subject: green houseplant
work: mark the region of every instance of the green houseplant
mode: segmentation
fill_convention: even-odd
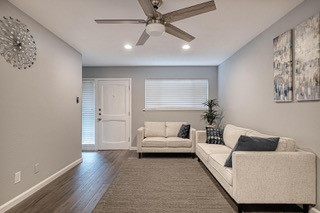
[[[202,104],[207,108],[203,113],[201,116],[201,119],[207,122],[207,124],[211,126],[213,125],[217,125],[217,121],[221,118],[220,108],[218,104],[218,100],[216,99],[208,99],[207,101]]]

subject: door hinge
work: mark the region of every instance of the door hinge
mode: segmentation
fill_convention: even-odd
[[[130,116],[130,112],[128,112],[128,116]]]
[[[130,137],[128,137],[128,142],[130,142]]]
[[[129,91],[131,89],[129,85],[128,87]]]

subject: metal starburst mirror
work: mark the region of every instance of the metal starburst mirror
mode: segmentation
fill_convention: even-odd
[[[0,55],[3,56],[6,61],[11,64],[16,68],[21,69],[26,69],[31,67],[34,63],[36,59],[37,53],[36,44],[34,39],[26,25],[19,20],[11,17],[8,18],[3,16],[3,20],[0,20]]]

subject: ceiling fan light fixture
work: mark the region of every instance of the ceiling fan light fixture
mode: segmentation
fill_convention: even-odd
[[[159,23],[149,23],[146,27],[146,31],[150,36],[157,37],[163,35],[163,34],[165,31],[165,26],[163,24]]]

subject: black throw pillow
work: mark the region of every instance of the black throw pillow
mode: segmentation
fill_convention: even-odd
[[[190,124],[182,124],[182,125],[177,136],[177,137],[184,138],[189,138],[190,126]]]
[[[223,137],[223,130],[219,129],[220,128],[206,127],[206,134],[207,136],[206,143],[211,144],[222,144],[222,145],[224,144]]]
[[[275,151],[278,145],[279,139],[279,137],[275,138],[268,138],[252,137],[241,135],[238,140],[237,144],[235,146],[232,150],[226,161],[224,166],[227,167],[232,167],[232,153],[235,151]]]

